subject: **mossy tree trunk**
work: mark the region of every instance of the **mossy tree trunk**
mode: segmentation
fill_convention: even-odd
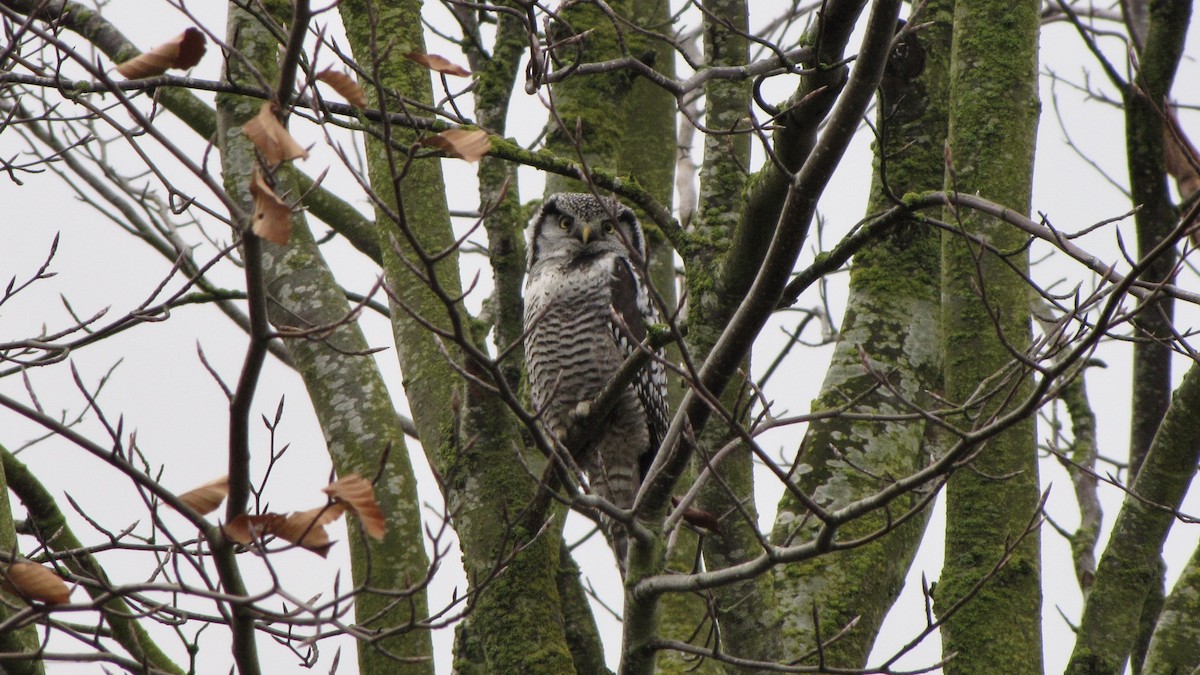
[[[1095,580],[1078,629],[1078,637],[1067,672],[1073,674],[1117,675],[1123,671],[1134,647],[1143,605],[1150,588],[1160,580],[1159,557],[1164,542],[1200,459],[1200,425],[1194,424],[1200,405],[1200,366],[1192,365],[1175,392],[1171,404],[1117,517],[1109,543],[1097,567]],[[1184,600],[1177,596],[1176,607]],[[1186,594],[1187,583],[1180,592]]]
[[[746,252],[731,250],[747,183],[752,139],[750,133],[751,81],[711,81],[705,87],[704,125],[727,133],[705,135],[695,229],[701,244],[687,259],[689,301],[689,331],[687,345],[694,360],[706,357],[736,308],[744,288],[730,288],[748,280],[724,274],[726,269],[743,265],[731,259]],[[736,431],[725,422],[712,423],[698,439],[692,471],[698,475],[710,472],[696,502],[700,510],[721,517],[721,533],[709,533],[704,540],[704,560],[708,569],[722,569],[754,557],[760,550],[753,478],[753,455],[750,447],[739,443]],[[715,617],[719,625],[723,649],[738,657],[771,662],[780,655],[779,616],[770,576],[762,576],[712,591]],[[725,0],[708,4],[703,33],[704,51],[713,67],[740,65],[749,59],[749,6],[744,0]],[[743,359],[740,377],[729,385],[719,401],[737,424],[747,424],[752,398],[748,382],[750,355]],[[739,446],[732,452],[720,453],[730,443]],[[724,456],[717,464],[712,461],[720,454]],[[751,259],[745,268],[755,267]]]
[[[1138,55],[1141,67],[1134,81],[1125,84],[1122,92],[1126,115],[1126,144],[1131,198],[1137,210],[1134,214],[1138,255],[1143,256],[1154,250],[1174,229],[1178,215],[1168,192],[1163,150],[1164,130],[1162,103],[1169,96],[1182,54],[1191,12],[1191,2],[1187,0],[1149,3],[1148,36]],[[1136,326],[1142,339],[1134,343],[1130,461],[1130,479],[1135,476],[1170,403],[1172,349],[1163,340],[1171,336],[1174,301],[1169,295],[1155,295],[1147,302],[1140,303]],[[1164,250],[1149,263],[1147,278],[1156,282],[1167,281],[1175,272],[1178,256],[1173,247]]]
[[[1009,673],[1041,673],[1041,606],[1039,534],[1025,530],[1037,516],[1039,492],[1034,420],[1031,415],[978,447],[969,465],[952,474],[946,489],[947,522],[944,569],[935,591],[935,609],[943,619],[943,652],[957,655],[946,667],[949,673],[989,673],[1002,662]],[[1031,0],[958,0],[955,6],[950,78],[950,107],[947,190],[978,194],[1023,213],[1029,212],[1034,149],[1039,111],[1037,69],[1039,3]],[[1008,225],[976,213],[949,213],[946,218],[958,229],[943,236],[942,277],[946,396],[967,413],[950,420],[967,428],[983,426],[1031,391],[1027,370],[1012,352],[1025,352],[1031,345],[1030,301],[1024,277],[1029,267],[1025,236]],[[970,596],[970,600],[951,613],[949,609]]]
[[[670,210],[673,202],[677,149],[676,131],[677,103],[673,95],[640,76],[634,80],[621,112],[624,118],[620,151],[612,166],[633,180],[657,202]],[[702,594],[666,594],[662,600],[658,619],[660,637],[703,645],[710,635],[707,602]],[[649,272],[652,284],[663,301],[662,316],[669,317],[677,309],[676,262],[674,251],[660,232],[640,210],[639,218],[645,229],[650,253]],[[668,34],[672,29],[671,9],[668,2],[655,0],[650,2],[634,1],[629,9],[631,21],[643,29]],[[675,78],[675,53],[670,44],[656,40],[636,39],[631,45],[635,56],[665,76]],[[710,659],[699,663],[693,658],[672,650],[658,655],[655,672],[704,675],[723,671],[723,667]],[[693,571],[700,539],[692,530],[684,528],[678,532],[668,568],[685,573]],[[672,410],[677,408],[685,387],[679,377],[669,373],[668,393]],[[674,364],[681,361],[679,347],[673,344],[664,348],[665,358]]]
[[[1140,670],[1146,673],[1177,673],[1194,672],[1200,665],[1200,547],[1198,547],[1187,563],[1171,592],[1165,600],[1162,610],[1156,618],[1154,629]]]
[[[425,591],[415,587],[427,575],[430,562],[422,546],[413,546],[423,535],[415,478],[394,406],[358,323],[344,321],[352,310],[326,263],[302,214],[295,214],[289,243],[283,247],[263,241],[261,260],[272,324],[281,331],[337,326],[320,339],[298,338],[285,343],[296,369],[304,381],[338,475],[380,476],[374,490],[380,507],[388,518],[389,528],[383,540],[375,543],[350,526],[353,580],[357,584],[394,593],[413,592],[409,602],[397,603],[391,595],[369,590],[356,596],[356,620],[367,632],[410,628],[359,650],[360,671],[364,673],[397,672],[432,673],[432,643],[428,631],[415,626],[428,616]],[[249,185],[259,159],[241,127],[258,113],[262,101],[250,97],[221,96],[218,101],[218,142],[226,191],[248,211],[253,211]],[[250,78],[249,66],[273,82],[279,80],[279,40],[258,18],[231,4],[228,34],[246,61],[230,60],[230,78]],[[299,194],[302,189],[295,170],[287,166],[275,170],[275,189],[278,194]],[[284,26],[290,17],[290,3],[276,2],[263,4]]]
[[[1154,338],[1134,344],[1130,464],[1133,495],[1126,499],[1096,573],[1069,668],[1072,673],[1117,673],[1128,664],[1132,671],[1152,673],[1194,669],[1200,662],[1192,642],[1197,629],[1190,608],[1194,605],[1197,555],[1193,556],[1168,598],[1162,598],[1164,569],[1160,551],[1172,522],[1168,513],[1149,508],[1142,502],[1178,507],[1194,468],[1196,440],[1189,437],[1187,418],[1196,416],[1195,365],[1171,397],[1171,349],[1156,340],[1172,332],[1173,299],[1160,295],[1140,304],[1136,325],[1142,335]],[[1150,2],[1144,25],[1131,26],[1146,36],[1138,41],[1140,69],[1134,81],[1123,85],[1131,197],[1138,208],[1135,218],[1139,256],[1157,255],[1147,261],[1148,277],[1157,281],[1173,276],[1178,257],[1170,238],[1181,236],[1167,188],[1163,154],[1164,126],[1160,103],[1169,96],[1182,55],[1191,13],[1191,2]]]
[[[1168,282],[1176,275],[1179,256],[1175,246],[1160,246],[1173,232],[1179,214],[1168,192],[1164,158],[1164,118],[1162,105],[1169,97],[1182,55],[1191,13],[1191,1],[1151,2],[1143,30],[1146,38],[1139,43],[1139,69],[1133,82],[1125,84],[1122,91],[1125,112],[1127,160],[1139,258],[1159,250],[1148,263],[1147,278],[1155,282]],[[1171,401],[1173,349],[1168,345],[1174,331],[1174,299],[1168,295],[1156,295],[1139,302],[1138,315],[1134,322],[1139,339],[1133,343],[1133,362],[1128,480],[1135,480]],[[1132,673],[1138,673],[1164,601],[1166,565],[1159,557],[1157,581],[1151,585],[1143,605],[1137,640],[1131,658]]]
[[[430,257],[451,247],[454,241],[439,160],[431,159],[407,160],[418,134],[382,123],[367,143],[368,174],[377,202],[376,219],[386,281],[393,294],[393,330],[406,393],[426,455],[441,475],[475,597],[470,625],[485,663],[474,664],[490,673],[573,673],[573,661],[566,642],[556,581],[559,565],[559,539],[555,536],[536,536],[542,527],[522,516],[538,490],[521,458],[524,449],[513,417],[501,400],[479,387],[463,387],[455,363],[500,387],[493,374],[454,347],[443,353],[442,341],[425,326],[437,326],[466,346],[482,343],[458,301],[462,291],[456,257]],[[371,106],[394,112],[401,108],[391,92],[429,104],[433,101],[429,73],[402,56],[411,52],[425,53],[420,1],[383,3],[356,0],[339,5],[352,49],[378,86],[367,91]]]
[[[835,416],[815,421],[809,426],[796,480],[804,494],[811,495],[831,510],[879,491],[888,477],[908,475],[920,468],[930,454],[925,419],[870,421],[871,416],[892,416],[910,411],[911,402],[928,405],[926,392],[942,389],[940,267],[940,234],[915,216],[896,225],[863,248],[853,258],[846,313],[816,409],[832,409],[852,402],[856,419]],[[823,649],[824,664],[848,668],[864,668],[884,617],[897,597],[923,535],[928,509],[868,546],[776,568],[777,592],[793,608],[815,607],[815,611],[790,611],[784,619],[786,655],[794,660],[814,651],[818,637],[828,638],[856,619],[854,629]],[[877,115],[876,167],[868,212],[877,213],[894,205],[893,199],[910,192],[939,188],[943,179],[952,2],[941,0],[926,5],[915,21],[932,23],[927,29],[905,38],[904,48],[893,52],[882,86]],[[816,536],[816,528],[803,505],[785,492],[773,537],[775,541]],[[921,493],[912,493],[885,512],[859,520],[842,529],[841,538],[858,538],[885,528],[908,510],[927,505]]]

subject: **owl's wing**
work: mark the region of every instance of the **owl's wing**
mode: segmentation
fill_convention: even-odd
[[[612,331],[623,356],[627,357],[638,350],[638,345],[644,341],[647,335],[646,324],[657,322],[658,317],[648,292],[638,278],[628,258],[617,258],[614,263],[610,292],[612,307],[621,322],[612,324]],[[634,387],[644,410],[649,432],[650,446],[638,457],[640,476],[644,478],[665,435],[670,422],[668,406],[665,370],[661,360],[651,360],[639,373],[634,382]]]

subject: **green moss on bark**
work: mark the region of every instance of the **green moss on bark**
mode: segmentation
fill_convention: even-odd
[[[0,468],[0,565],[7,567],[11,560],[10,556],[18,555],[17,540],[7,484],[6,469],[10,459],[15,460],[6,448],[0,447],[0,452],[6,461]],[[36,626],[29,625],[19,629],[0,632],[0,652],[15,654],[34,654],[39,648],[39,638]],[[42,659],[17,660],[13,659],[2,662],[1,669],[14,675],[39,675],[44,672]],[[26,603],[6,589],[0,588],[0,621],[4,621]],[[164,658],[163,663],[169,666],[170,662]]]
[[[1141,672],[1147,673],[1183,673],[1194,672],[1200,665],[1200,548],[1196,549],[1165,602],[1150,641]]]
[[[1161,574],[1158,557],[1174,518],[1172,509],[1178,508],[1194,473],[1200,454],[1200,428],[1194,422],[1200,406],[1200,366],[1192,365],[1173,395],[1172,402],[1138,475],[1118,515],[1108,545],[1098,565],[1094,584],[1085,606],[1078,633],[1079,637],[1068,667],[1067,673],[1120,673],[1132,650],[1144,602],[1152,584],[1157,583]]]
[[[1038,3],[1031,0],[959,0],[955,7],[950,86],[951,105],[949,143],[954,163],[946,189],[978,193],[1023,213],[1028,213],[1038,110],[1037,83]],[[1021,275],[1029,265],[1023,235],[1003,223],[972,213],[950,214],[966,232],[989,242],[1007,257],[983,252],[953,232],[943,236],[942,275],[946,394],[953,402],[968,402],[982,382],[997,395],[972,402],[968,414],[951,421],[967,427],[985,424],[1000,411],[994,401],[1019,401],[1029,392],[1028,373],[1011,356],[1009,348],[1024,349],[1031,343],[1028,292]],[[1037,460],[1033,421],[1031,417],[986,442],[970,467],[954,473],[947,488],[946,559],[935,597],[939,614],[967,595],[1005,557],[1005,553],[1035,515],[1039,496]],[[943,650],[958,655],[946,666],[949,673],[986,673],[1002,662],[1011,673],[1041,673],[1039,538],[1036,532],[1026,535],[1003,569],[943,625]]]
[[[553,86],[553,99],[557,119],[550,119],[546,143],[547,148],[561,157],[580,158],[589,166],[603,167],[618,174],[625,173],[616,163],[622,155],[625,136],[628,131],[625,120],[636,78],[631,71],[621,69],[582,77],[569,77]],[[564,8],[549,29],[548,36],[551,41],[577,40],[577,46],[560,47],[558,55],[564,62],[593,63],[625,56],[612,20],[599,8],[590,4],[574,4]],[[546,193],[587,190],[587,186],[576,180],[549,173],[546,177]],[[619,16],[631,17],[631,0],[619,0],[607,4]],[[626,31],[627,45],[634,51],[647,49],[645,41]]]
[[[393,126],[379,125],[375,128],[382,139],[368,136],[366,155],[370,184],[382,202],[376,213],[377,235],[383,255],[385,276],[389,286],[406,308],[396,307],[392,313],[397,352],[414,420],[426,450],[436,467],[453,459],[445,456],[449,426],[446,416],[458,379],[446,364],[437,340],[410,312],[446,330],[450,323],[447,307],[406,264],[405,260],[426,274],[413,246],[431,253],[447,249],[454,240],[439,160],[435,158],[416,160],[406,167],[407,152],[420,134]],[[400,107],[396,95],[429,103],[432,98],[429,71],[402,57],[408,52],[425,52],[420,20],[421,1],[413,0],[381,4],[362,0],[351,0],[338,6],[356,57],[380,86],[364,83],[370,104],[392,112]],[[456,256],[447,256],[434,264],[434,279],[449,296],[458,297],[461,287]]]

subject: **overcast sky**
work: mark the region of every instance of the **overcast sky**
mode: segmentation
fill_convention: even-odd
[[[100,399],[106,414],[123,417],[126,431],[136,429],[138,446],[167,487],[181,491],[225,473],[227,404],[197,354],[197,347],[227,384],[236,381],[245,348],[245,335],[212,310],[186,306],[162,322],[137,328],[72,355],[82,380],[91,387],[112,371]],[[170,264],[77,199],[50,172],[22,177],[22,188],[0,175],[1,277],[24,280],[38,268],[56,235],[61,239],[51,268],[56,274],[0,307],[0,343],[59,329],[72,322],[61,295],[77,315],[88,316],[108,307],[109,318],[123,315],[152,295]],[[1070,232],[1128,211],[1128,203],[1100,172],[1063,143],[1067,131],[1081,152],[1123,186],[1123,121],[1118,110],[1043,76],[1043,109],[1035,175],[1034,210],[1046,213],[1056,227]],[[270,416],[286,394],[286,410],[275,444],[292,446],[273,474],[268,496],[273,511],[314,507],[331,469],[324,445],[298,377],[271,359],[255,402],[255,412]],[[138,532],[149,532],[145,505],[115,471],[64,441],[49,438],[20,455],[58,495],[66,494],[116,532],[139,521]],[[1045,583],[1046,672],[1061,672],[1074,639],[1059,612],[1077,621],[1081,603],[1064,541],[1047,528],[1042,531]],[[1110,367],[1088,370],[1088,384],[1097,413],[1102,456],[1122,457],[1127,448],[1129,373],[1127,344],[1105,344],[1096,355]],[[826,248],[864,215],[870,161],[868,133],[858,137],[820,205]],[[942,558],[939,537],[930,531],[900,603],[885,626],[876,654],[888,654],[924,627],[919,578],[937,579]],[[1042,69],[1077,85],[1085,82],[1113,96],[1071,26],[1048,25],[1042,39]],[[189,26],[188,19],[160,2],[113,0],[109,10],[117,25],[143,49]],[[769,392],[778,409],[806,412],[819,387],[829,348],[798,348],[788,359],[789,377],[776,377]],[[338,569],[349,569],[344,542],[324,560],[303,551],[285,552],[277,561],[289,588],[300,598],[329,591]],[[31,370],[28,379],[48,413],[78,415],[84,403],[66,366]],[[367,211],[366,200],[315,129],[293,129],[316,148],[301,167],[312,176],[331,168],[326,184]],[[375,282],[379,269],[336,239],[323,249],[339,277],[349,289],[364,293]],[[620,606],[620,587],[605,545],[595,537],[579,560],[611,606]],[[406,412],[387,321],[367,313],[362,322],[372,344],[390,348],[376,356],[401,411]],[[1051,486],[1051,515],[1070,528],[1076,519],[1070,480],[1054,461],[1043,462],[1043,486]],[[508,134],[532,143],[546,120],[542,101],[518,90]],[[472,165],[446,160],[452,209],[476,209]],[[1119,260],[1116,232],[1133,242],[1131,221],[1106,226],[1076,242],[1108,260]],[[1035,267],[1036,279],[1065,288],[1092,280],[1077,267],[1052,259]],[[13,451],[43,432],[6,410],[0,410],[0,441]],[[1167,555],[1171,582],[1195,546],[1200,529],[1180,525],[1173,531]],[[1184,104],[1200,105],[1198,56],[1194,38],[1174,93]],[[465,589],[455,550],[435,580],[431,607],[444,602],[453,588]],[[206,632],[201,673],[229,663],[224,635]],[[762,368],[793,318],[785,314],[765,330],[757,366]],[[433,514],[443,507],[417,445],[409,447]],[[110,573],[125,582],[145,578],[149,561],[126,555]],[[769,529],[780,489],[764,476],[759,504],[763,525]],[[273,673],[302,672],[293,657],[263,640]],[[792,429],[765,438],[764,447],[791,456],[799,434]],[[542,181],[534,170],[521,170],[520,193],[523,201],[541,197]],[[597,608],[614,666],[620,628],[606,611]],[[157,122],[201,156],[206,148],[164,114]],[[933,639],[901,663],[908,667],[927,665],[940,657]],[[451,630],[435,633],[439,672],[449,672]],[[269,435],[254,421],[255,470],[263,471]],[[7,158],[28,149],[16,133],[0,133],[0,156]],[[834,277],[829,290],[836,324],[840,324],[845,274]],[[219,52],[211,47],[193,77],[218,78]],[[215,2],[193,8],[220,35],[223,15]],[[230,265],[220,265],[216,277],[231,289],[240,286],[240,273]],[[29,399],[20,377],[0,380],[2,392]],[[105,539],[75,515],[71,523],[87,543]],[[124,149],[113,149],[117,167],[131,176],[139,172]],[[1200,139],[1200,113],[1183,110],[1183,127]],[[1106,490],[1106,529],[1116,512],[1120,493]],[[1123,45],[1112,39],[1102,44],[1116,64],[1123,63]],[[476,309],[489,290],[490,275],[484,274],[471,302]],[[780,78],[767,97],[782,98],[796,82]],[[91,417],[79,427],[103,443],[102,428]],[[1195,307],[1179,308],[1182,326],[1195,326]],[[465,62],[435,38],[428,49]],[[186,521],[172,513],[163,517],[186,537]],[[225,241],[229,235],[209,221],[207,231]],[[1189,288],[1200,285],[1190,271],[1178,283]],[[817,307],[820,298],[810,291],[799,303]],[[340,672],[354,672],[353,658],[342,657]],[[334,14],[325,14],[331,35],[339,29]],[[326,668],[334,645],[322,643]],[[191,227],[183,232],[189,241],[202,242]],[[1183,510],[1200,512],[1192,495]],[[167,647],[179,656],[169,634],[162,634]],[[252,570],[256,565],[247,554],[240,559]],[[1035,245],[1035,261],[1048,251]],[[941,526],[939,507],[931,529]],[[313,221],[318,236],[327,228]]]

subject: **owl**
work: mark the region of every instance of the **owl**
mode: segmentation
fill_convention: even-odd
[[[525,349],[532,401],[545,426],[559,439],[565,439],[572,424],[598,395],[628,357],[647,336],[647,325],[659,321],[640,267],[646,256],[645,238],[633,211],[615,200],[584,193],[558,193],[548,197],[528,226],[528,273],[525,292]],[[600,440],[584,452],[569,448],[577,464],[585,471],[593,494],[629,509],[668,427],[665,371],[660,359],[648,362],[605,420]],[[605,522],[607,534],[623,571],[628,538],[621,528]]]

